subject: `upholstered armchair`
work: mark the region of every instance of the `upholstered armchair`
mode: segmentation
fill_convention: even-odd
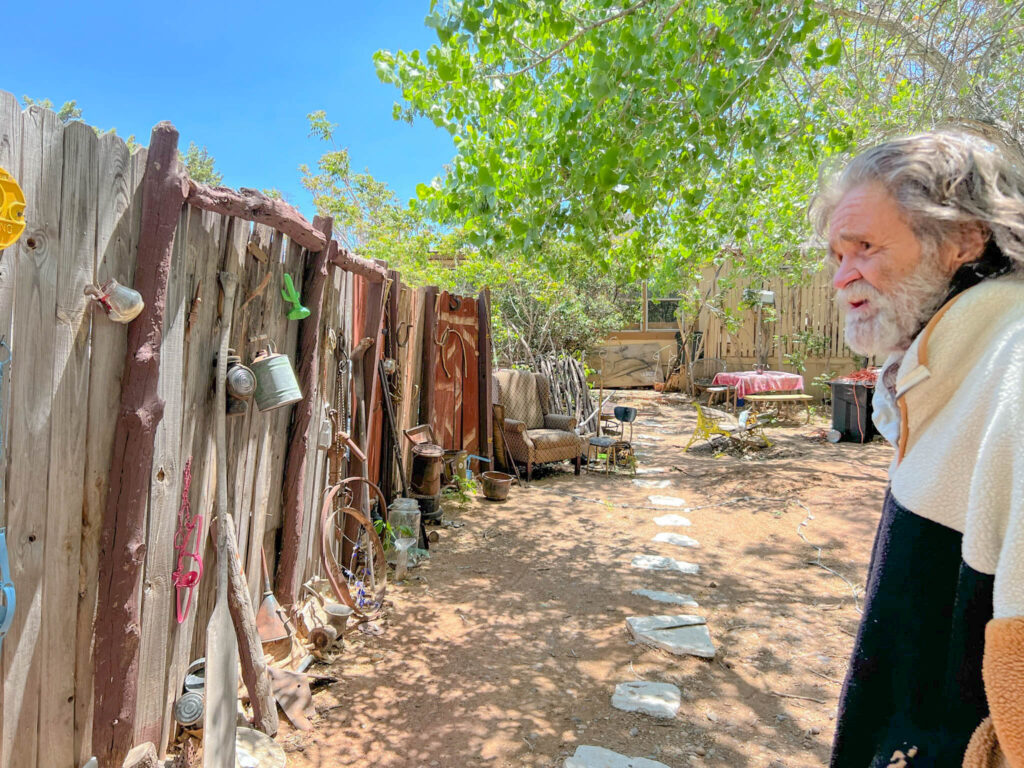
[[[575,461],[575,474],[580,473],[580,457],[585,447],[584,439],[575,432],[576,418],[568,415],[552,413],[550,386],[546,377],[527,371],[502,369],[495,372],[496,397],[504,416],[504,434],[507,452],[512,459],[526,465],[528,481],[532,478],[532,469],[535,464],[566,460]]]

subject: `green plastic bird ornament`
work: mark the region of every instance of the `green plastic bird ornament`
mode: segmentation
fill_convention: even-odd
[[[307,318],[311,313],[309,309],[301,304],[300,296],[294,286],[292,278],[290,274],[285,273],[283,277],[284,281],[284,286],[281,293],[284,300],[293,306],[286,316],[291,320],[299,320]]]

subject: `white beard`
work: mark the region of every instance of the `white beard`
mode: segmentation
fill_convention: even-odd
[[[846,308],[846,344],[859,355],[883,357],[906,350],[922,327],[939,308],[949,288],[950,276],[943,274],[932,259],[925,257],[914,271],[887,293],[883,293],[862,279],[837,291],[837,296]],[[849,302],[868,301],[868,306],[863,309],[850,309]]]

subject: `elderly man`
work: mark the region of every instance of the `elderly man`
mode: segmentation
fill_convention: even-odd
[[[840,703],[831,765],[839,768],[1024,765],[1024,172],[1016,155],[972,134],[940,132],[888,142],[858,155],[814,201],[811,220],[827,242],[838,299],[846,313],[846,341],[856,353],[886,359],[874,395],[875,425],[896,448],[869,570],[863,615]]]

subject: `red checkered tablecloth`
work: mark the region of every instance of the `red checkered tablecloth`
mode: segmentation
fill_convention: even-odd
[[[779,371],[765,371],[761,374],[754,371],[742,371],[738,372],[722,372],[715,375],[711,386],[732,386],[736,388],[737,398],[743,398],[748,395],[769,392],[792,391],[802,391],[804,387],[803,377],[797,374]]]

